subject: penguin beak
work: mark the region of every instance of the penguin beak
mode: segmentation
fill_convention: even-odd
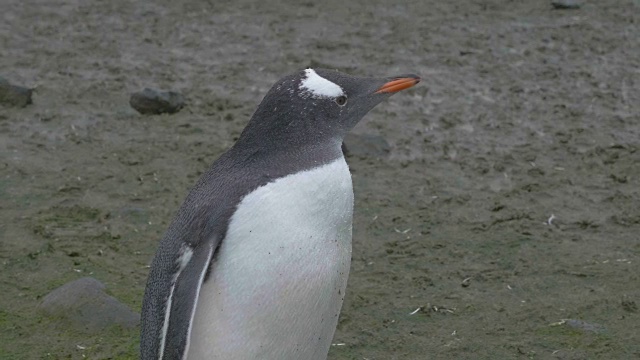
[[[398,77],[394,78],[383,85],[374,94],[388,93],[392,94],[411,87],[419,83],[421,79],[417,76],[412,74],[410,75],[405,75]]]

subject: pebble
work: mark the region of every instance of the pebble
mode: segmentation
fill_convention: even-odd
[[[30,104],[32,104],[32,97],[33,89],[28,88],[12,84],[4,78],[0,77],[0,104],[7,106],[16,107],[25,107]]]
[[[172,114],[177,112],[185,106],[185,98],[179,93],[171,91],[163,91],[147,88],[143,90],[144,91],[133,93],[130,98],[130,106],[142,114],[158,114],[167,113]]]
[[[601,334],[607,332],[606,328],[601,325],[594,323],[589,323],[585,321],[581,320],[573,319],[566,319],[564,322],[565,325],[569,327],[583,332]]]
[[[45,296],[38,309],[45,315],[65,322],[78,330],[93,333],[98,333],[112,326],[117,325],[127,328],[132,328],[138,326],[140,319],[140,315],[134,312],[127,306],[105,293],[105,285],[96,279],[90,277],[86,277],[68,283],[54,290]]]
[[[557,9],[579,9],[581,6],[580,2],[576,0],[553,0],[551,3],[554,8]]]

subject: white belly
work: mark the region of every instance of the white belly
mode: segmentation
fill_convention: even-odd
[[[256,190],[243,199],[231,220],[227,234],[220,248],[209,279],[202,287],[198,302],[191,334],[188,360],[215,359],[271,359],[276,360],[297,359],[322,360],[326,359],[337,323],[345,292],[350,265],[351,253],[353,198],[351,177],[344,157],[331,163],[308,171],[281,178]]]

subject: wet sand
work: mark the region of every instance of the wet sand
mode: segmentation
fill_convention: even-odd
[[[215,158],[231,146],[267,89],[281,76],[308,66],[333,68],[359,75],[381,76],[415,72],[423,77],[421,85],[397,95],[374,109],[353,132],[381,136],[391,145],[385,157],[352,156],[347,159],[352,170],[355,193],[354,246],[352,269],[343,311],[329,359],[640,359],[640,103],[640,2],[634,1],[585,2],[578,10],[554,10],[550,2],[472,1],[416,1],[397,6],[384,1],[328,2],[203,2],[53,1],[27,2],[6,0],[0,18],[0,75],[12,82],[35,88],[32,106],[0,109],[0,256],[3,276],[0,282],[0,359],[136,359],[138,330],[114,330],[97,336],[71,330],[39,315],[35,309],[45,295],[58,286],[87,275],[106,283],[109,293],[137,311],[140,307],[148,267],[158,242],[190,186]],[[142,116],[129,106],[129,94],[147,87],[180,91],[188,103],[178,114]],[[562,319],[582,320],[591,327]]]

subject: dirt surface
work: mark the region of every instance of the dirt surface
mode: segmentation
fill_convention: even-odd
[[[334,68],[360,75],[420,74],[424,79],[420,86],[397,95],[374,109],[354,132],[383,136],[392,147],[385,159],[350,157],[356,199],[352,269],[346,300],[329,359],[640,359],[640,1],[583,1],[580,10],[555,10],[548,1],[419,1],[396,6],[386,1],[318,2],[132,1],[32,1],[4,0],[0,14],[0,75],[13,83],[35,88],[32,106],[0,109],[0,359],[136,359],[138,332],[117,330],[95,336],[68,329],[36,313],[42,297],[61,284],[89,275],[105,283],[111,295],[139,310],[149,264],[159,240],[190,186],[214,159],[233,143],[263,95],[277,78],[310,65]],[[175,115],[142,116],[129,107],[129,94],[147,87],[183,92],[189,104]]]

